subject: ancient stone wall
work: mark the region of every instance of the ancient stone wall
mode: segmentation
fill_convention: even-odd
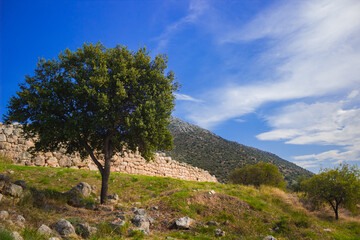
[[[22,135],[22,126],[18,124],[5,125],[0,122],[0,154],[2,154],[13,160],[15,164],[34,166],[53,167],[65,167],[81,169],[97,170],[97,168],[90,158],[81,161],[79,154],[73,154],[71,155],[65,154],[65,151],[40,153],[33,156],[26,150],[35,144],[31,139],[27,141]],[[174,178],[193,181],[200,181],[217,182],[215,176],[211,176],[207,171],[197,168],[185,163],[181,163],[171,159],[171,157],[167,157],[164,153],[155,153],[155,161],[146,162],[146,160],[141,157],[139,153],[135,153],[128,151],[122,154],[118,153],[113,157],[112,161],[111,170],[115,172],[153,176],[169,177]]]

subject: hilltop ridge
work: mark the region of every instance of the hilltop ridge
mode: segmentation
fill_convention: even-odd
[[[283,159],[272,153],[260,150],[253,147],[246,146],[236,142],[227,140],[207,130],[195,125],[184,121],[175,117],[171,117],[171,123],[168,127],[174,138],[174,149],[166,153],[178,161],[188,163],[192,165],[206,170],[217,177],[220,182],[226,182],[228,176],[234,169],[243,167],[247,164],[255,164],[259,162],[267,162],[276,165],[284,176],[286,181],[291,182],[296,179],[301,175],[312,176],[311,172]]]

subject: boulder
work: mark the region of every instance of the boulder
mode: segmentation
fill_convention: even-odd
[[[64,219],[60,219],[55,225],[55,229],[61,236],[66,237],[70,236],[75,234],[75,230],[73,226],[72,226],[70,222]]]
[[[14,240],[23,240],[23,239],[19,233],[15,231],[13,231],[12,233],[11,231],[11,236],[12,236]]]
[[[119,201],[119,197],[115,192],[114,194],[108,195],[107,198],[107,202],[111,204],[114,204],[118,202]]]
[[[111,205],[99,205],[97,209],[100,211],[110,211],[110,212],[114,210],[114,207]]]
[[[125,225],[125,223],[124,219],[123,219],[119,217],[119,218],[114,219],[113,221],[109,223],[109,226],[114,229],[118,228]]]
[[[92,191],[92,190],[91,186],[87,183],[86,182],[82,182],[78,184],[66,193],[77,196],[78,197],[83,197],[85,198],[90,196]]]
[[[17,226],[21,228],[25,228],[25,221],[26,221],[24,217],[21,215],[17,215],[15,219],[15,222]]]
[[[215,232],[215,236],[218,237],[224,237],[226,235],[225,231],[224,231],[220,229],[216,229]]]
[[[148,217],[147,217],[143,215],[137,215],[131,219],[131,221],[137,228],[138,226],[138,230],[143,230],[144,233],[148,234],[150,233],[149,229],[150,225],[150,221],[149,221]]]
[[[97,228],[93,227],[92,227],[87,223],[78,223],[76,226],[76,233],[81,236],[81,237],[86,238],[90,237],[90,235],[95,234],[97,232]]]
[[[137,209],[133,212],[137,215],[141,215],[145,216],[146,214],[146,210],[144,209]]]
[[[0,220],[4,220],[8,218],[9,218],[9,214],[8,211],[3,210],[1,211],[0,212]]]
[[[218,222],[214,221],[208,221],[206,225],[211,226],[217,226],[220,224]]]
[[[4,189],[5,193],[11,196],[16,197],[21,197],[23,193],[23,188],[21,186],[11,183],[9,183],[5,185]]]
[[[270,235],[268,236],[267,236],[262,240],[278,240],[276,238]]]
[[[6,184],[10,182],[10,179],[8,175],[0,174],[0,192]]]
[[[43,235],[51,235],[53,232],[47,225],[43,224],[37,229],[37,232]]]
[[[190,229],[191,225],[195,222],[194,220],[188,217],[182,217],[184,218],[180,218],[175,221],[175,228],[180,229]]]
[[[22,187],[24,189],[26,189],[28,187],[25,181],[21,180],[18,180],[13,183],[15,184]]]

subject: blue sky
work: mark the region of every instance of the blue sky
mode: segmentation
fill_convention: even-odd
[[[30,1],[2,0],[0,7],[0,47],[1,115],[5,113],[8,100],[18,89],[18,83],[22,82],[26,74],[32,75],[39,57],[53,58],[66,48],[74,50],[85,42],[101,42],[109,48],[118,44],[125,45],[134,50],[146,44],[153,54],[166,53],[169,58],[168,68],[173,70],[182,86],[177,95],[175,116],[208,129],[224,138],[274,153],[314,172],[326,167],[332,167],[344,161],[355,165],[360,159],[360,0],[293,0],[289,1],[267,0],[216,0],[112,1],[74,0]]]

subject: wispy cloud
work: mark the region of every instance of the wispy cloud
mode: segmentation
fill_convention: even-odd
[[[162,51],[168,44],[172,37],[186,25],[195,23],[199,16],[201,16],[204,11],[207,7],[207,2],[204,0],[191,0],[189,4],[188,12],[185,16],[174,22],[168,25],[160,36],[155,39],[158,41],[157,52]]]
[[[270,46],[259,57],[268,65],[268,69],[259,69],[259,71],[273,70],[272,74],[268,79],[254,80],[249,85],[238,85],[235,78],[232,85],[218,88],[206,93],[208,102],[195,107],[189,118],[204,127],[211,127],[229,119],[235,118],[254,111],[263,104],[270,102],[325,96],[331,94],[342,94],[360,85],[360,30],[360,1],[319,1],[299,1],[294,4],[279,4],[261,14],[248,24],[238,29],[234,29],[223,35],[219,41],[223,45],[230,44],[246,44],[253,41],[264,41],[264,45]]]
[[[198,102],[202,102],[202,100],[194,98],[188,95],[184,94],[175,93],[176,100],[185,101]]]
[[[297,163],[301,165],[305,163],[307,164],[309,160],[313,160],[313,164],[316,162],[321,163],[325,161],[330,161],[334,163],[338,163],[344,160],[351,161],[360,161],[360,106],[358,106],[360,98],[355,96],[353,91],[346,100],[335,102],[319,102],[311,104],[298,103],[285,107],[279,112],[267,118],[269,124],[274,130],[257,135],[260,140],[285,140],[285,143],[303,145],[307,144],[328,145],[335,145],[340,146],[340,149],[331,150],[317,154],[313,154],[300,156],[293,156]]]

